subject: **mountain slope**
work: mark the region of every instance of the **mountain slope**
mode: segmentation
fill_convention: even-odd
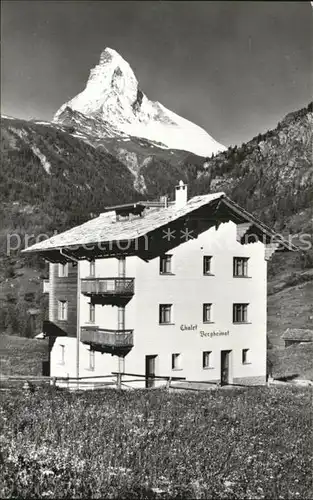
[[[141,167],[147,167],[150,163],[155,164],[154,159],[157,159],[157,163],[165,162],[172,168],[184,164],[189,163],[198,165],[203,164],[203,158],[187,151],[164,148],[160,143],[140,137],[130,136],[119,131],[110,123],[95,117],[90,118],[83,114],[66,106],[59,120],[62,121],[62,128],[73,136],[93,146],[100,151],[104,151],[111,154],[126,166],[134,176],[134,188],[143,193],[148,190],[141,172]],[[59,122],[56,126],[60,126]]]
[[[63,124],[68,121],[68,110],[77,111],[88,118],[103,122],[111,127],[111,131],[116,135],[139,137],[158,142],[164,148],[187,150],[201,156],[206,156],[225,149],[200,127],[172,112],[158,102],[150,101],[141,90],[133,71],[127,62],[113,49],[107,48],[101,54],[99,64],[90,71],[90,75],[84,90],[68,102],[62,105],[55,115],[54,122]]]
[[[278,125],[275,129],[259,135],[247,143],[231,148],[206,162],[207,172],[202,174],[199,179],[203,192],[225,190],[230,193],[238,203],[244,206],[250,211],[257,213],[264,221],[274,225],[275,229],[282,230],[286,227],[287,218],[309,208],[308,219],[312,214],[313,186],[313,169],[312,156],[313,146],[312,137],[313,123],[312,102],[308,107],[287,115]]]

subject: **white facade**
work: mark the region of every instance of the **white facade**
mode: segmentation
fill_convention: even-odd
[[[218,229],[212,227],[195,239],[190,239],[168,253],[171,257],[171,274],[160,274],[160,257],[146,262],[135,256],[126,257],[126,277],[134,277],[134,295],[125,307],[125,329],[133,329],[133,347],[124,359],[123,372],[146,375],[146,356],[155,356],[155,375],[183,377],[192,381],[221,381],[224,356],[221,351],[228,351],[228,383],[265,384],[266,376],[266,328],[267,264],[264,244],[260,242],[243,245],[238,242],[236,236],[237,226],[232,221],[220,225]],[[51,376],[77,377],[77,339],[73,337],[57,337],[51,352]],[[79,363],[79,377],[107,375],[120,369],[119,358],[108,353],[95,352],[91,354],[89,346],[80,342]],[[94,311],[94,325],[100,328],[118,329],[118,306],[96,304]],[[118,258],[95,260],[95,278],[118,277]],[[90,297],[80,294],[79,321],[81,327],[90,325]],[[235,257],[247,257],[247,277],[233,277],[233,261]],[[247,317],[244,322],[233,322],[233,304],[246,304]],[[162,304],[171,305],[170,324],[159,324],[159,309]],[[90,262],[80,261],[80,279],[90,277]],[[211,256],[211,274],[203,274],[203,256]],[[210,322],[203,323],[203,304],[211,304],[211,315]],[[129,385],[144,387],[144,382]]]

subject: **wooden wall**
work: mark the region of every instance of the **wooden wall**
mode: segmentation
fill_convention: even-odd
[[[49,285],[50,285],[49,308],[49,319],[63,330],[67,332],[68,336],[72,337],[76,337],[77,321],[77,268],[72,263],[68,263],[68,277],[58,277],[58,264],[50,264],[50,270]],[[68,317],[67,321],[59,320],[58,317],[58,300],[66,300],[68,303]]]

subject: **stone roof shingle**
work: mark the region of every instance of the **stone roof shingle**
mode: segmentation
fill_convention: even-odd
[[[265,235],[269,238],[276,237],[275,232],[268,227],[255,217],[239,206],[231,200],[222,192],[221,192],[192,197],[184,206],[179,208],[173,204],[163,208],[153,207],[148,209],[146,214],[142,217],[127,220],[116,220],[116,214],[114,210],[108,211],[103,213],[98,217],[55,236],[26,248],[23,252],[47,252],[66,248],[68,249],[97,244],[130,240],[135,240],[169,224],[183,217],[188,216],[197,210],[203,207],[208,208],[208,217],[212,207],[216,206],[216,202],[223,202],[225,206],[231,213],[231,219],[243,222],[248,222],[257,227],[259,232]],[[281,245],[284,250],[298,250],[295,246],[289,243],[285,240],[281,240]]]

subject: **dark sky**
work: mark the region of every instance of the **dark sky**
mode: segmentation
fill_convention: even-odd
[[[1,40],[2,113],[18,117],[50,120],[60,105],[84,89],[91,67],[98,63],[101,52],[106,46],[117,50],[131,65],[146,95],[206,129],[215,139],[227,146],[248,140],[258,133],[274,127],[285,114],[307,105],[311,99],[312,87],[312,8],[309,2],[183,2],[87,1],[12,0],[2,1]]]

